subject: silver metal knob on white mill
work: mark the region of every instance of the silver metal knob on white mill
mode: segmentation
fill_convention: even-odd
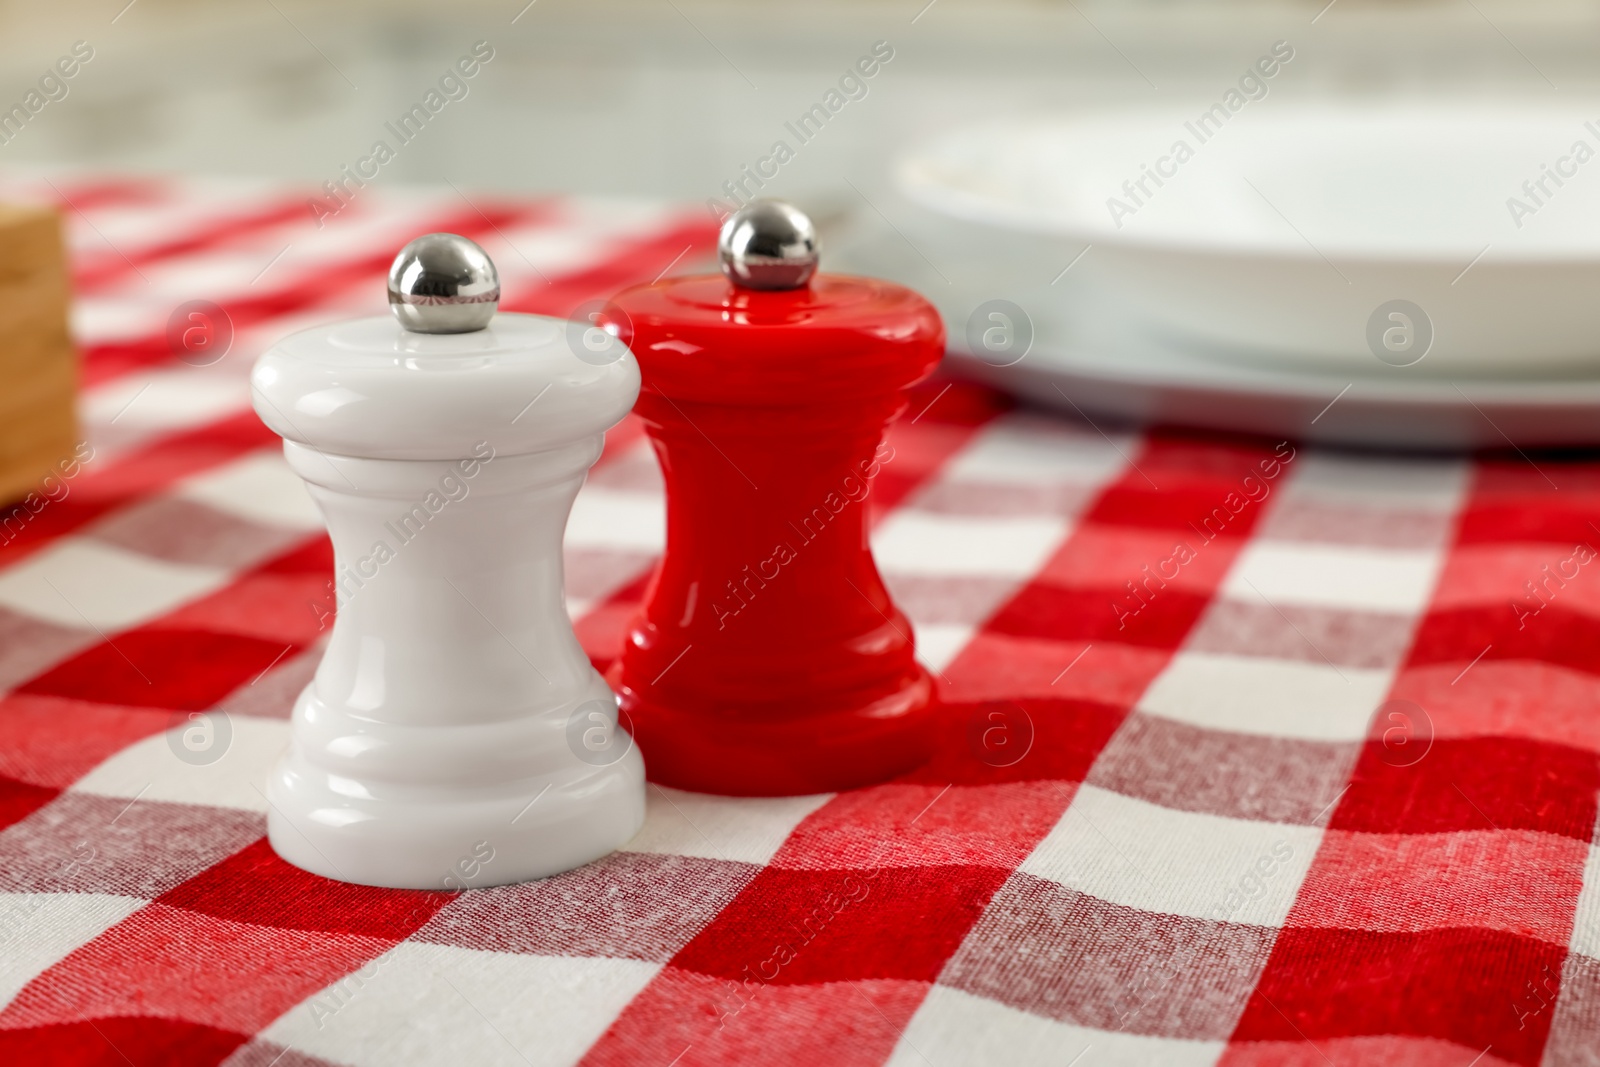
[[[496,314],[501,293],[497,270],[485,250],[468,238],[448,233],[428,233],[404,245],[392,263],[388,277],[388,293],[391,311],[408,332],[436,334],[466,333],[484,329]]]

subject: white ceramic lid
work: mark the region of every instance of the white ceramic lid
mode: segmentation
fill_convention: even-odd
[[[619,347],[611,362],[597,363],[578,358],[568,340],[569,322],[541,316],[499,313],[487,328],[465,334],[424,334],[405,331],[392,316],[347,321],[298,332],[281,340],[258,359],[252,374],[252,403],[263,421],[277,434],[324,452],[371,458],[427,460],[466,458],[485,440],[502,456],[542,451],[606,430],[628,414],[639,391],[640,373],[632,355]]]

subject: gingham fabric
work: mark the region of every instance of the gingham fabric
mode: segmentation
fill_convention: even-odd
[[[264,774],[286,741],[288,708],[316,665],[331,556],[314,509],[247,403],[251,359],[289,329],[382,308],[381,273],[399,243],[425,230],[450,229],[482,239],[502,268],[509,309],[565,314],[584,300],[702,259],[712,236],[702,214],[568,198],[527,203],[370,189],[320,231],[300,194],[189,184],[59,181],[41,191],[70,202],[89,461],[44,503],[0,518],[0,1064],[487,1065],[1423,1064],[1600,1064],[1600,852],[1593,847],[1599,779],[1600,464],[1586,455],[1432,458],[1339,455],[1285,442],[1115,432],[1013,408],[994,394],[941,379],[916,393],[872,496],[876,555],[948,703],[934,761],[876,789],[792,799],[729,799],[651,788],[646,828],[616,855],[548,881],[450,894],[347,887],[287,867],[264,842]],[[580,638],[598,666],[607,665],[661,545],[662,498],[653,458],[632,421],[615,430],[569,524],[567,596]],[[226,308],[236,335],[219,363],[175,360],[165,329],[173,308],[199,298]]]

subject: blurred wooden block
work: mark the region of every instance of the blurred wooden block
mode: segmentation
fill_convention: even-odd
[[[70,294],[66,256],[59,214],[49,207],[0,205],[0,505],[14,503],[36,489],[46,475],[57,472],[56,463],[72,455],[77,438],[74,404],[77,379],[77,356],[70,337],[68,321]]]

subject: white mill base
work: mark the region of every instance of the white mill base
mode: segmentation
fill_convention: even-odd
[[[583,865],[612,852],[636,834],[644,819],[644,771],[636,748],[612,766],[546,774],[501,785],[464,789],[459,785],[434,788],[364,783],[368,797],[352,798],[339,779],[309,761],[298,744],[276,766],[269,784],[268,837],[277,855],[299,868],[336,880],[382,887],[455,891],[543,878]],[[294,713],[298,722],[317,701],[313,683],[302,695]]]
[[[457,891],[542,878],[583,865],[612,852],[638,832],[644,817],[642,762],[635,749],[617,766],[590,769],[579,776],[550,774],[497,789],[479,789],[464,797],[459,787],[431,791],[402,787],[375,791],[356,805],[337,791],[339,782],[294,750],[276,767],[269,789],[268,837],[278,855],[297,867],[335,880],[382,887]]]
[[[615,722],[614,699],[573,636],[562,596],[561,539],[570,506],[602,443],[595,434],[554,450],[471,462],[362,459],[325,453],[286,440],[285,454],[326,516],[335,550],[340,609],[323,660],[293,711],[291,749],[269,777],[268,838],[279,855],[299,868],[342,881],[396,888],[458,890],[545,877],[603,856],[634,836],[644,820],[644,762],[626,734],[608,729]]]

